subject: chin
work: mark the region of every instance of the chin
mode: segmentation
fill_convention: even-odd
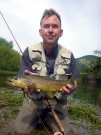
[[[57,41],[49,40],[45,42],[48,43],[46,44],[53,45],[57,43]]]

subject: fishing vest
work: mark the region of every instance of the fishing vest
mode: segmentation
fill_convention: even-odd
[[[28,46],[29,56],[32,63],[32,68],[34,72],[41,76],[47,76],[48,71],[47,70],[47,64],[45,54],[43,47],[43,44],[42,43],[38,43],[38,44],[33,45],[29,47]],[[56,79],[59,79],[59,76],[65,75],[69,73],[65,72],[69,69],[71,58],[71,52],[67,49],[63,47],[60,45],[58,45],[58,52],[57,57],[55,61],[54,70],[54,75]]]
[[[39,43],[28,47],[29,54],[30,60],[32,63],[32,68],[34,72],[41,76],[47,76],[48,71],[47,70],[47,65],[46,58],[44,50],[43,45],[42,43]],[[54,69],[54,73],[55,79],[63,79],[61,78],[63,75],[67,75],[68,77],[68,72],[67,72],[70,66],[71,56],[71,51],[69,51],[69,50],[65,48],[60,45],[58,45],[58,52],[55,62]],[[65,98],[66,100],[66,94],[64,95],[61,94],[61,92],[56,92],[55,95],[58,99],[62,99]],[[42,96],[40,92],[39,96],[38,94],[36,98],[36,94],[34,94],[34,98],[37,99],[38,99]]]

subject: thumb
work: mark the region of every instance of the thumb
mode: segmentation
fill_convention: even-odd
[[[30,71],[26,70],[24,72],[25,75],[30,75],[32,73]]]
[[[24,73],[26,75],[36,75],[36,74],[27,70],[25,70]]]

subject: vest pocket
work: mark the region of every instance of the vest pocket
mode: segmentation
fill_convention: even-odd
[[[42,67],[42,62],[34,62],[32,66],[32,69],[35,70],[33,71],[37,73],[41,71]]]
[[[70,67],[70,63],[64,63],[64,61],[63,61],[56,65],[57,67],[57,72],[56,70],[57,74],[67,74],[66,71],[68,71],[69,67]]]
[[[39,73],[41,71],[42,67],[42,62],[41,61],[42,57],[42,53],[41,52],[37,50],[33,50],[33,52],[31,56],[32,58],[31,57],[32,61],[32,68],[34,72]]]

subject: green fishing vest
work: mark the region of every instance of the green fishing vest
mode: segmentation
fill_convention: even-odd
[[[41,43],[39,43],[28,47],[29,54],[30,60],[32,63],[32,67],[33,71],[35,71],[38,75],[43,76],[47,76],[48,71],[47,70],[46,63],[47,65],[46,60],[45,53],[43,48],[43,44]],[[69,69],[71,58],[71,51],[69,51],[69,50],[65,48],[60,45],[58,45],[58,52],[57,57],[55,61],[54,69],[54,73],[55,79],[58,79],[56,80],[61,79],[59,78],[63,75],[66,75],[67,74],[66,71],[67,70]],[[56,92],[56,94],[55,94],[58,99],[65,98],[67,97],[63,95],[62,96],[61,92]],[[41,93],[40,95],[37,97],[41,97]],[[35,97],[35,94],[34,95]],[[36,100],[36,97],[35,98]]]

